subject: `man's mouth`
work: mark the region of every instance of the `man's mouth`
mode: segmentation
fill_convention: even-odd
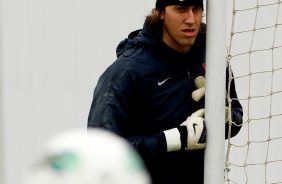
[[[185,36],[188,37],[194,37],[195,35],[195,29],[183,29],[182,31]]]

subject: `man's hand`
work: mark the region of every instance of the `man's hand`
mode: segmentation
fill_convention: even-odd
[[[191,95],[193,100],[195,101],[199,101],[205,94],[205,80],[204,76],[199,76],[195,78],[194,83],[197,89],[194,91],[193,91]]]
[[[205,148],[206,138],[206,131],[204,117],[205,110],[203,109],[199,109],[199,110],[195,112],[190,116],[188,117],[186,121],[181,124],[180,126],[185,126],[187,129],[188,133],[187,142],[187,146],[186,150],[194,150],[201,149]]]
[[[198,102],[201,99],[205,96],[205,77],[203,76],[199,76],[195,78],[194,83],[197,89],[193,91],[191,95],[193,100]],[[228,123],[230,118],[229,113],[230,115],[229,109],[226,105],[225,110],[225,123]]]
[[[201,149],[205,148],[206,136],[206,131],[204,121],[204,109],[200,109],[187,118],[179,127],[171,129],[164,131],[165,137],[166,138],[167,152],[182,150],[192,150]]]

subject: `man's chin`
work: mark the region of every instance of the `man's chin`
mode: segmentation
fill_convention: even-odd
[[[195,42],[195,41],[194,37],[193,39],[188,39],[187,41],[187,39],[182,41],[181,44],[184,46],[193,46]]]

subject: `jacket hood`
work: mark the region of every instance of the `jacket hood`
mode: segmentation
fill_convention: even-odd
[[[158,45],[160,42],[160,40],[157,41],[156,38],[152,37],[153,36],[149,33],[148,28],[146,22],[145,22],[143,26],[143,29],[139,29],[132,32],[128,35],[128,37],[121,41],[118,45],[116,51],[117,56],[119,56],[125,51],[129,48],[135,46],[139,45],[148,46]]]

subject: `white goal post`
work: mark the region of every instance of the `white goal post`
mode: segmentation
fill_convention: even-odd
[[[206,15],[207,28],[206,61],[206,83],[205,106],[205,118],[207,130],[207,141],[205,153],[204,184],[223,184],[224,180],[224,154],[225,126],[224,122],[225,96],[225,90],[226,78],[224,77],[226,73],[226,18],[225,13],[226,7],[226,0],[206,0]]]
[[[228,99],[229,103],[233,100],[239,100],[243,107],[243,124],[239,133],[234,137],[225,141],[225,154],[221,160],[217,163],[210,161],[221,154],[221,149],[212,153],[208,149],[214,148],[218,148],[218,144],[222,145],[222,140],[217,140],[219,143],[214,143],[210,139],[216,141],[216,137],[208,137],[207,149],[205,157],[205,184],[215,183],[213,177],[218,177],[222,180],[222,173],[224,173],[224,184],[282,184],[282,0],[234,0],[226,1],[228,4],[220,8],[222,2],[216,2],[217,10],[213,10],[212,6],[215,2],[209,0],[207,6],[207,27],[212,27],[211,23],[216,24],[210,21],[216,15],[208,13],[211,11],[221,11],[221,15],[227,18],[227,25],[221,22],[217,27],[217,31],[223,29],[222,25],[227,27],[227,36],[224,49],[228,66],[234,72],[234,77],[230,77],[229,81],[234,80],[236,84],[236,90],[238,95],[238,99]],[[218,109],[208,104],[209,98],[215,98],[207,88],[206,93],[207,105],[206,103],[206,110],[210,115],[217,114]],[[209,127],[208,135],[220,133],[222,127]],[[207,56],[207,63],[210,62],[210,68],[214,67],[218,68],[221,62],[210,60],[208,53]],[[231,127],[239,126],[232,122],[232,117],[229,123]],[[210,78],[207,65],[207,87]],[[208,36],[212,38],[214,33],[208,32]],[[224,160],[224,169],[221,169],[223,158]],[[209,46],[209,39],[207,39],[207,50]],[[217,50],[213,44],[211,49]],[[210,119],[206,119],[208,123],[213,121]],[[219,180],[218,184],[223,183]],[[215,66],[211,66],[214,62]],[[210,126],[214,126],[213,122]],[[211,163],[215,165],[208,165]]]

